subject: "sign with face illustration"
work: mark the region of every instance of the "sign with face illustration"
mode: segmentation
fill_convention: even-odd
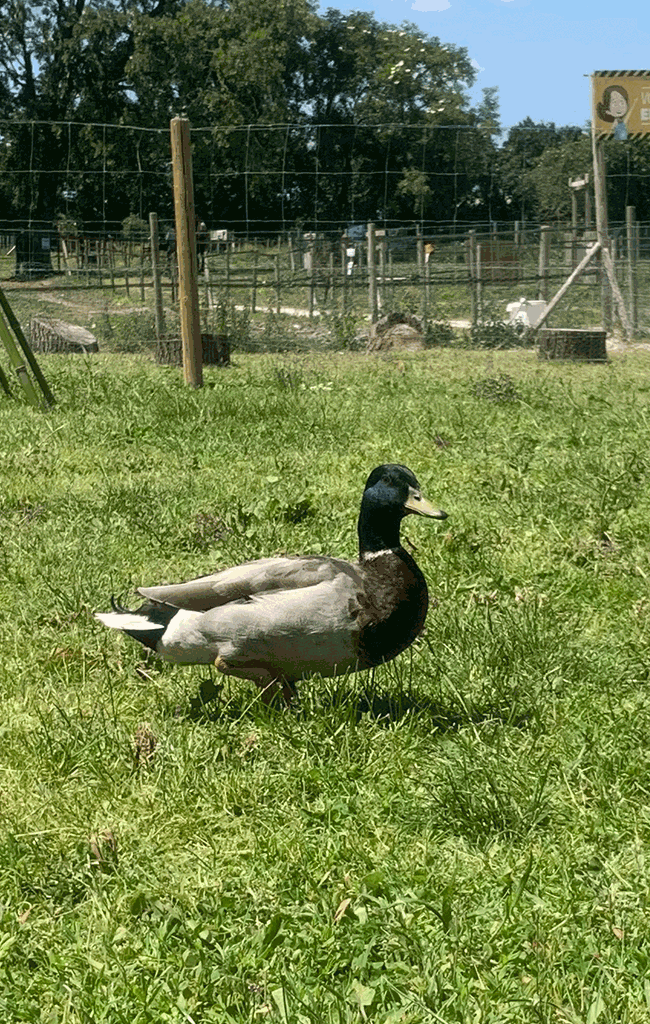
[[[597,137],[609,137],[619,140],[636,137],[650,133],[650,71],[596,71],[592,76],[592,115]]]

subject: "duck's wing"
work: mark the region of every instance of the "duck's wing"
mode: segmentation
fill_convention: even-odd
[[[333,580],[342,574],[361,585],[361,578],[358,568],[345,560],[319,556],[269,558],[256,560],[180,584],[137,588],[137,592],[147,599],[168,604],[178,608],[196,611],[205,611],[237,601],[245,600],[268,592],[313,587],[326,581]]]
[[[283,589],[255,594],[248,600],[231,601],[203,612],[180,610],[171,619],[156,648],[162,657],[175,663],[209,663],[218,661],[221,671],[243,678],[269,678],[295,682],[303,676],[318,673],[329,676],[355,668],[359,661],[360,623],[356,584],[346,575],[340,573],[336,577],[305,588]]]

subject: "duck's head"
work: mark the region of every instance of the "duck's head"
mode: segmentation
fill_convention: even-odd
[[[362,500],[358,526],[361,553],[399,547],[399,532],[401,521],[409,513],[437,519],[447,519],[447,513],[436,508],[422,495],[419,483],[413,472],[406,467],[398,464],[384,464],[374,469],[367,480]]]

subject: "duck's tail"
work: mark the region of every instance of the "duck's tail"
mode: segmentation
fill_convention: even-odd
[[[95,612],[95,617],[109,628],[117,629],[137,640],[158,653],[158,645],[172,619],[178,613],[179,609],[171,605],[152,601],[146,602],[140,609],[132,610],[121,607],[111,597],[112,612],[106,613]]]

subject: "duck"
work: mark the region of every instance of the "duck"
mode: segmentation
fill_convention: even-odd
[[[372,470],[363,489],[357,527],[360,556],[356,562],[324,555],[278,556],[254,560],[179,584],[137,587],[137,593],[145,602],[136,609],[122,608],[111,598],[112,612],[95,612],[98,621],[133,638],[168,662],[179,664],[212,664],[222,674],[256,683],[266,704],[281,691],[285,701],[291,703],[300,680],[313,675],[327,677],[369,669],[392,660],[412,644],[424,627],[429,601],[426,580],[413,556],[400,543],[401,520],[412,514],[439,520],[447,519],[447,513],[433,506],[424,496],[415,474],[405,466],[389,462]]]

